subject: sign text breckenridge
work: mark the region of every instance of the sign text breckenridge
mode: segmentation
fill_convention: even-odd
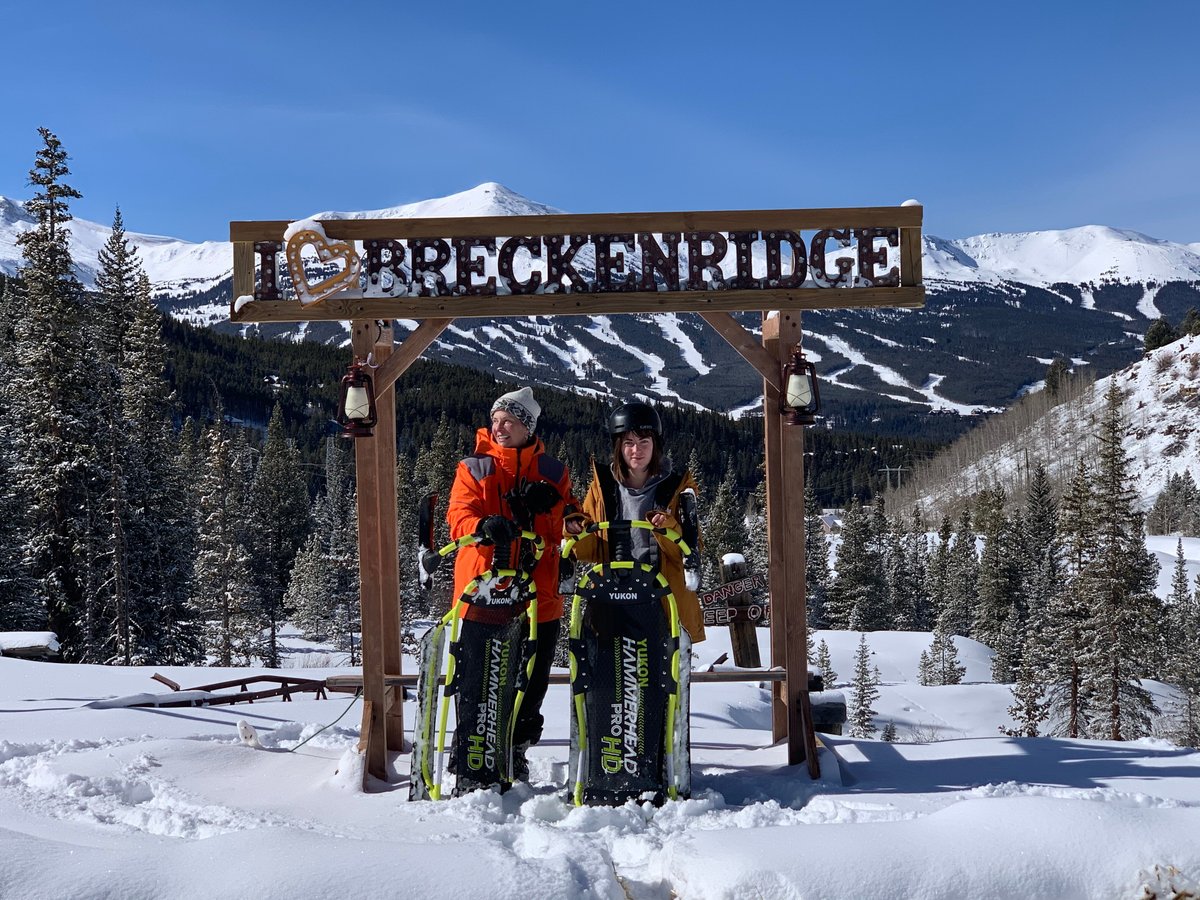
[[[901,284],[898,260],[899,227],[823,228],[808,234],[794,230],[683,231],[412,238],[370,238],[362,240],[362,297],[474,297],[582,293],[662,292],[858,287],[893,287]],[[278,258],[283,242],[259,240],[253,243],[260,262],[254,300],[281,300]]]

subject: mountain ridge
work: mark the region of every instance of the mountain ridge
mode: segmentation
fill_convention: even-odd
[[[924,310],[821,310],[804,313],[806,351],[818,366],[829,426],[893,432],[909,429],[911,416],[948,414],[967,418],[998,410],[1039,386],[1050,361],[1063,356],[1073,367],[1092,366],[1098,378],[1128,364],[1140,354],[1142,335],[1152,320],[1162,315],[1177,321],[1190,306],[1200,306],[1200,247],[1159,240],[1131,230],[1089,225],[1065,230],[981,235],[955,240],[923,235],[923,255],[927,300]],[[523,317],[459,320],[426,352],[428,356],[490,372],[501,380],[554,386],[605,397],[642,397],[744,415],[761,411],[761,378],[696,315],[655,315]],[[232,244],[219,241],[196,243],[127,231],[154,286],[157,303],[175,318],[227,332],[345,345],[349,338],[344,322],[245,326],[228,323]],[[561,211],[528,199],[493,181],[453,195],[373,210],[317,213],[312,218],[392,218],[555,214]],[[14,273],[21,260],[15,236],[34,224],[19,202],[0,197],[0,270]],[[94,283],[97,255],[111,229],[78,218],[72,222],[72,248],[84,285]],[[417,327],[413,320],[397,320],[398,339]],[[761,325],[757,314],[738,316],[753,331]]]
[[[1158,239],[1133,230],[1101,225],[1085,225],[1065,229],[981,234],[955,240],[924,234],[923,261],[926,281],[967,283],[1012,281],[1044,287],[1059,283],[1080,283],[1107,280],[1128,282],[1200,281],[1200,242],[1185,244]],[[496,182],[486,182],[455,194],[372,210],[318,212],[295,219],[361,219],[562,214],[562,210],[527,198]],[[158,286],[186,281],[212,281],[232,273],[232,243],[224,241],[193,242],[166,236],[127,231],[128,241],[138,248],[151,283]],[[14,235],[33,226],[22,201],[0,196],[0,270],[13,275],[20,260]],[[84,286],[94,286],[95,256],[112,230],[108,226],[75,217],[71,225],[73,250]],[[190,260],[191,270],[183,268],[184,259]],[[216,251],[227,251],[223,260]]]

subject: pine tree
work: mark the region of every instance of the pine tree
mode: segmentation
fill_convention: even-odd
[[[434,549],[445,545],[449,540],[449,529],[446,517],[447,504],[457,465],[461,457],[456,441],[454,429],[443,412],[430,444],[418,451],[413,467],[412,482],[414,489],[412,496],[404,501],[414,505],[432,492],[439,498],[434,510],[435,524]],[[436,616],[449,611],[452,601],[453,578],[448,577],[434,578],[429,600],[429,612]]]
[[[1039,737],[1041,724],[1046,721],[1049,711],[1049,706],[1045,696],[1045,688],[1040,678],[1040,672],[1033,659],[1027,656],[1022,662],[1016,673],[1016,680],[1012,687],[1013,703],[1007,710],[1015,725],[1009,729],[1002,729],[1005,734],[1012,737]]]
[[[891,523],[892,534],[887,569],[889,593],[894,599],[892,604],[893,616],[891,627],[897,630],[922,630],[930,624],[931,614],[929,597],[926,590],[927,542],[922,519],[918,510],[914,509],[910,521],[898,516]]]
[[[204,462],[198,485],[198,535],[192,582],[194,602],[206,619],[205,647],[217,665],[231,666],[238,662],[248,664],[253,656],[260,654],[258,622],[253,609],[254,589],[251,578],[251,557],[245,545],[244,530],[249,483],[246,463],[249,453],[244,441],[229,429],[219,405],[216,421],[205,430],[201,439]]]
[[[727,554],[735,553],[744,556],[746,547],[746,531],[742,505],[735,493],[736,484],[732,464],[727,460],[726,471],[703,516],[702,529],[706,559],[712,567],[712,573],[720,571],[722,561]]]
[[[23,497],[16,487],[14,446],[11,441],[0,441],[0,631],[44,630],[46,626],[46,608],[23,550],[28,543],[29,529]],[[10,373],[15,371],[15,334],[12,325],[18,313],[16,281],[0,273],[0,370]],[[0,427],[5,435],[15,434],[23,426],[13,414],[12,381],[8,378],[0,379]]]
[[[856,654],[854,676],[851,684],[852,698],[848,712],[848,716],[850,727],[849,736],[857,738],[869,738],[876,732],[874,721],[875,712],[873,705],[880,695],[871,666],[871,653],[865,633],[860,635],[860,640]]]
[[[1144,336],[1144,348],[1147,354],[1178,339],[1180,335],[1170,324],[1166,317],[1160,317],[1151,323]]]
[[[881,621],[884,611],[880,599],[885,589],[880,557],[871,531],[869,515],[856,503],[852,503],[845,512],[841,534],[841,543],[837,556],[837,574],[827,594],[826,617],[831,628],[840,629],[859,629],[865,625],[887,627]]]
[[[338,445],[336,438],[328,437],[326,441],[325,474],[325,489],[312,504],[311,515],[313,530],[302,549],[297,553],[285,597],[284,607],[294,611],[294,621],[307,637],[320,640],[335,639],[338,647],[349,651],[349,662],[352,666],[358,662],[355,636],[358,631],[361,617],[359,607],[359,572],[356,505],[347,452]]]
[[[68,243],[69,201],[81,195],[62,180],[69,172],[66,153],[56,135],[44,128],[38,130],[44,146],[38,151],[29,183],[37,189],[25,208],[38,224],[17,238],[25,260],[18,274],[23,287],[15,306],[9,400],[11,420],[21,424],[12,434],[12,455],[8,473],[19,504],[26,512],[27,532],[20,569],[28,572],[35,585],[35,596],[45,599],[49,629],[58,635],[67,661],[86,659],[95,651],[99,627],[87,605],[87,588],[94,581],[91,555],[96,545],[91,532],[99,517],[94,487],[105,480],[91,447],[96,424],[93,412],[92,374],[89,363],[80,286],[74,275]]]
[[[804,495],[805,505],[806,600],[808,625],[810,629],[825,627],[825,604],[830,575],[828,542],[825,535],[820,508],[811,478],[807,481]]]
[[[939,626],[934,629],[932,642],[928,650],[923,652],[920,659],[919,670],[921,684],[938,686],[960,684],[966,672],[965,666],[961,665],[957,653],[957,648],[953,637]]]
[[[1200,644],[1200,573],[1196,577],[1193,590],[1189,592],[1186,586],[1186,574],[1181,579],[1182,541],[1177,548],[1176,574],[1172,581],[1171,604],[1166,635],[1166,678],[1177,687],[1178,695],[1169,703],[1169,734],[1177,744],[1193,748],[1200,747],[1200,669],[1196,664],[1196,649]]]
[[[1052,718],[1051,734],[1077,738],[1089,731],[1088,698],[1092,688],[1086,673],[1096,667],[1095,624],[1092,613],[1090,568],[1097,542],[1096,506],[1089,467],[1081,459],[1059,507],[1058,532],[1062,537],[1064,582],[1062,589],[1049,596],[1041,627],[1031,629],[1027,655],[1032,655],[1044,673],[1048,711]]]
[[[947,633],[968,637],[972,636],[971,625],[978,592],[978,560],[976,546],[976,533],[972,530],[970,514],[963,510],[946,562],[946,593],[939,621]]]
[[[836,682],[838,678],[838,673],[833,669],[830,649],[826,641],[822,638],[817,647],[816,660],[818,669],[821,673],[827,689],[831,688]]]
[[[429,615],[429,593],[421,589],[419,581],[419,561],[417,492],[413,482],[414,477],[413,462],[407,454],[399,453],[396,467],[398,558],[400,577],[400,611],[402,642],[406,649],[416,652],[416,621]]]
[[[950,518],[944,515],[941,521],[935,546],[928,556],[928,564],[926,572],[926,590],[929,600],[931,622],[930,626],[939,619],[948,605],[950,570],[950,552],[953,535],[953,527]]]
[[[1023,521],[1023,548],[1022,589],[1030,621],[1040,621],[1053,595],[1062,590],[1061,559],[1061,546],[1057,529],[1058,506],[1045,466],[1038,462],[1030,480],[1027,492],[1025,514]]]
[[[894,720],[889,720],[881,735],[881,739],[885,742],[893,743],[898,740],[898,736],[896,726]]]
[[[294,442],[285,437],[282,406],[277,403],[272,414],[266,439],[250,492],[248,547],[254,560],[253,575],[261,627],[267,630],[264,665],[274,668],[281,666],[277,631],[290,612],[284,601],[288,582],[295,556],[307,537],[309,504],[306,486],[300,470],[299,454]]]
[[[1003,490],[994,493],[997,500],[997,508],[981,520],[986,526],[983,532],[984,542],[978,569],[977,600],[973,616],[971,636],[994,649],[1000,648],[1006,623],[1010,616],[1024,616],[1018,605],[1019,591],[1017,551],[1013,537],[1017,532],[1013,522],[1005,516],[1002,506]],[[1008,681],[1007,676],[997,680]]]
[[[1153,593],[1159,567],[1152,554],[1147,553],[1143,520],[1128,472],[1129,460],[1122,445],[1125,428],[1123,394],[1114,379],[1108,389],[1099,434],[1100,445],[1096,492],[1098,532],[1097,551],[1090,567],[1095,590],[1093,601],[1097,627],[1094,633],[1100,666],[1090,674],[1095,690],[1092,700],[1095,706],[1093,735],[1119,741],[1149,734],[1151,713],[1157,711],[1149,693],[1139,679],[1146,674],[1144,661],[1154,656],[1154,626],[1160,617],[1159,601]]]

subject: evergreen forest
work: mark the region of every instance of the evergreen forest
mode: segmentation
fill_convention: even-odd
[[[71,219],[68,156],[55,134],[44,128],[30,178],[35,193],[27,208],[39,224],[20,238],[25,263],[16,277],[0,278],[0,417],[7,439],[0,447],[0,631],[54,631],[67,661],[113,664],[282,664],[278,633],[285,621],[356,656],[359,613],[354,454],[330,422],[349,351],[318,344],[242,337],[196,328],[162,316],[117,209],[95,290],[85,291],[75,277],[67,238]],[[887,629],[929,631],[934,638],[920,665],[926,684],[951,684],[962,678],[952,636],[974,638],[995,650],[993,679],[1013,685],[1015,734],[1132,739],[1163,729],[1194,747],[1200,740],[1200,680],[1192,663],[1200,638],[1200,582],[1187,584],[1181,547],[1169,603],[1154,596],[1158,565],[1145,547],[1146,522],[1128,486],[1122,398],[1115,386],[1107,399],[1098,453],[1060,490],[1037,468],[1023,497],[987,489],[954,513],[884,508],[882,494],[890,479],[939,449],[937,443],[812,429],[807,432],[806,563],[809,626],[864,632],[854,722],[868,722],[871,690],[865,635]],[[403,623],[410,639],[420,621],[446,607],[446,588],[419,589],[415,577],[417,500],[433,493],[446,497],[457,460],[467,454],[496,397],[516,387],[467,368],[421,360],[396,383],[399,444],[396,457]],[[706,578],[711,585],[724,553],[742,553],[754,571],[766,575],[761,417],[738,420],[707,411],[662,405],[669,454],[695,474],[700,485]],[[542,410],[538,430],[549,451],[568,463],[578,493],[586,487],[592,457],[607,463],[606,401],[534,385]],[[1160,531],[1196,529],[1199,496],[1190,475],[1173,482],[1149,517]],[[1180,686],[1179,708],[1157,710],[1140,681],[1150,677]],[[822,511],[844,506],[835,559]]]

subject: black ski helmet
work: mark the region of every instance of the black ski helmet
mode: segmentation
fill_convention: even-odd
[[[660,418],[657,412],[650,404],[642,402],[632,402],[620,406],[610,414],[608,422],[611,436],[615,436],[632,431],[650,431],[661,437],[662,433],[662,427]]]

